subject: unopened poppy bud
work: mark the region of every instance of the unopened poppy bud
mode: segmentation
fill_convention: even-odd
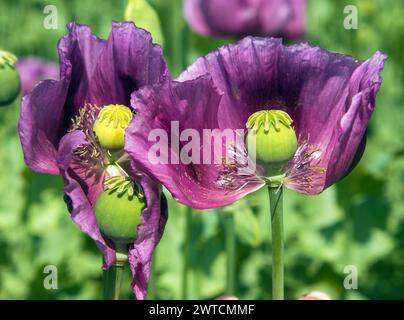
[[[94,211],[97,223],[102,233],[116,244],[128,244],[135,241],[137,234],[136,235],[137,226],[140,222],[141,213],[146,206],[146,202],[139,186],[129,178],[120,176],[116,176],[107,180],[105,183],[107,190],[103,191],[97,199],[94,206]]]
[[[131,109],[125,106],[121,105],[105,105],[100,111],[97,118],[94,123],[93,130],[97,136],[102,147],[109,150],[116,151],[122,149],[124,145],[124,136],[125,130],[128,126],[133,116]]]
[[[293,121],[286,112],[278,110],[263,110],[255,113],[250,116],[246,125],[248,132],[246,139],[246,143],[250,152],[255,144],[255,158],[257,162],[266,165],[273,165],[282,164],[291,159],[294,155],[298,147],[296,134],[292,126]]]
[[[20,77],[16,67],[17,58],[13,54],[0,50],[0,106],[4,106],[10,104],[19,95],[20,89]]]

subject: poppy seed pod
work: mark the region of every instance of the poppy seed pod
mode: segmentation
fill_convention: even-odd
[[[0,106],[4,106],[10,104],[18,96],[20,89],[20,77],[15,65],[17,61],[17,58],[13,54],[6,52],[0,50]]]
[[[286,112],[278,110],[265,110],[256,112],[250,116],[246,124],[248,131],[246,141],[249,151],[254,151],[252,146],[255,146],[255,159],[260,163],[267,165],[278,164],[282,164],[291,159],[294,155],[298,146],[296,134],[292,126],[293,121]]]
[[[101,110],[97,118],[94,123],[93,130],[96,134],[99,140],[101,146],[106,149],[115,151],[123,148],[124,144],[124,134],[125,130],[131,121],[133,116],[131,111],[128,107],[121,105],[105,105]]]
[[[118,176],[106,181],[107,190],[103,191],[96,201],[94,207],[94,211],[98,225],[102,233],[116,244],[128,244],[134,242],[137,236],[136,231],[137,226],[140,222],[140,217],[143,210],[146,206],[146,202],[143,195],[138,191],[133,190],[135,183],[127,178]]]

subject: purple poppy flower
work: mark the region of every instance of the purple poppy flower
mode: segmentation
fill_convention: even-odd
[[[153,44],[149,33],[136,27],[133,23],[122,23],[114,22],[108,40],[98,39],[87,26],[72,23],[68,24],[69,34],[61,39],[58,46],[60,65],[60,80],[47,80],[38,84],[31,93],[23,98],[19,129],[26,164],[33,170],[44,173],[62,175],[65,183],[64,189],[70,206],[72,218],[95,242],[104,255],[105,268],[111,267],[115,260],[114,246],[102,236],[93,211],[93,206],[98,196],[104,190],[104,180],[111,175],[105,168],[107,164],[105,151],[100,146],[94,135],[92,127],[100,108],[106,105],[119,104],[130,107],[130,94],[143,86],[157,83],[166,79],[169,75],[160,47]],[[166,221],[167,210],[165,200],[161,193],[161,187],[130,162],[130,158],[124,154],[120,165],[142,186],[147,206],[142,212],[141,221],[137,228],[137,239],[129,248],[129,260],[133,276],[133,290],[138,299],[143,299],[146,293],[149,276],[151,256],[162,234]]]
[[[43,80],[50,79],[59,80],[59,68],[57,64],[39,58],[33,57],[26,57],[18,59],[17,67],[19,71],[21,79],[21,92],[23,96],[29,93],[38,82]]]
[[[224,36],[257,35],[267,35],[294,38],[302,36],[305,32],[306,4],[306,0],[235,0],[231,1],[225,0],[185,0],[184,5],[184,10],[186,18],[193,29],[197,32],[203,35]]]
[[[361,142],[375,106],[375,98],[382,81],[380,75],[386,56],[378,52],[370,60],[360,61],[344,55],[331,53],[318,47],[303,43],[285,47],[279,39],[248,37],[235,44],[225,46],[199,59],[180,75],[177,82],[145,88],[133,94],[132,103],[141,116],[135,119],[128,128],[126,149],[140,168],[167,187],[175,199],[187,205],[202,209],[226,205],[265,185],[260,166],[255,168],[240,162],[224,163],[173,163],[172,159],[167,163],[150,161],[150,153],[156,145],[150,131],[157,128],[166,130],[169,137],[179,135],[178,131],[193,128],[200,132],[205,128],[243,130],[250,115],[260,110],[276,109],[284,110],[292,117],[298,138],[298,148],[294,156],[282,169],[284,175],[283,184],[292,189],[305,194],[317,194],[344,177],[357,162],[362,152]],[[246,154],[241,144],[235,144],[229,146],[221,145],[229,154]],[[168,154],[173,155],[188,143],[181,140],[179,148],[175,139],[170,140]],[[210,149],[209,140],[201,140],[196,152]],[[172,121],[178,121],[180,128],[173,133],[171,126]]]

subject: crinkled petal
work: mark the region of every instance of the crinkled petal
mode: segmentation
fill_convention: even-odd
[[[215,153],[213,149],[215,144],[212,140],[210,156],[205,161],[203,153],[204,148],[209,149],[203,138],[205,129],[213,130],[219,128],[217,120],[217,109],[221,98],[209,77],[202,77],[195,80],[181,83],[175,83],[168,82],[162,85],[144,88],[133,94],[132,99],[132,104],[137,114],[126,131],[125,142],[125,149],[139,168],[150,176],[163,184],[173,195],[176,200],[190,206],[202,209],[226,205],[255,190],[262,186],[262,181],[252,180],[244,186],[245,181],[239,182],[244,185],[233,184],[232,190],[223,186],[223,172],[227,169],[222,162],[225,152]],[[161,141],[164,147],[160,149],[160,160],[166,156],[166,163],[162,163],[154,159],[153,147],[156,143],[153,139],[153,133],[157,133],[156,129],[162,131]],[[192,160],[188,165],[181,157],[181,151],[190,141],[195,142],[196,147],[191,151],[197,155],[197,161]],[[187,133],[186,129],[194,129],[200,141],[179,135]],[[176,122],[179,124],[178,131],[171,126]],[[164,149],[165,144],[168,148]]]
[[[100,57],[91,84],[91,91],[94,92],[94,96],[102,100],[100,104],[118,103],[130,106],[130,94],[134,91],[146,85],[152,85],[163,81],[170,76],[163,56],[161,47],[152,43],[152,38],[150,33],[140,28],[135,27],[134,23],[126,22],[113,22],[112,26],[112,30]]]
[[[223,93],[218,118],[220,128],[245,128],[245,124],[249,116],[256,111],[260,109],[264,109],[270,105],[278,103],[278,78],[280,78],[278,67],[278,62],[282,49],[281,39],[248,37],[235,44],[224,46],[213,52],[197,60],[182,73],[177,79],[179,81],[185,81],[195,79],[208,73],[212,78],[219,91]]]
[[[317,194],[344,176],[351,168],[355,158],[360,151],[360,144],[374,108],[374,100],[381,83],[380,73],[383,67],[386,56],[378,52],[368,61],[358,61],[349,56],[329,52],[318,47],[303,43],[288,47],[284,47],[279,39],[248,37],[235,44],[225,46],[198,60],[179,76],[178,81],[184,81],[194,79],[204,74],[210,74],[215,84],[224,95],[219,106],[218,121],[220,127],[243,128],[249,116],[256,111],[264,109],[282,109],[289,113],[294,121],[294,126],[299,138],[300,149],[287,170],[290,175],[290,187],[300,192],[311,194]]]
[[[136,26],[131,22],[113,22],[111,31],[107,40],[100,39],[93,34],[88,26],[72,23],[68,23],[69,35],[60,40],[59,50],[63,52],[70,49],[70,53],[65,55],[69,60],[72,74],[69,90],[69,97],[66,103],[66,108],[71,114],[76,114],[79,109],[88,103],[100,106],[111,104],[120,104],[129,105],[131,93],[141,87],[162,81],[169,75],[160,46],[153,44],[150,33]]]
[[[64,112],[66,113],[65,118],[71,118],[86,103],[98,104],[102,102],[92,89],[92,85],[95,79],[93,78],[96,66],[102,51],[105,47],[105,41],[99,38],[93,34],[89,26],[78,24],[70,21],[67,26],[69,34],[60,39],[58,46],[61,69],[61,79],[67,78],[69,82],[69,91],[65,101]]]
[[[349,92],[352,98],[346,100],[350,104],[336,126],[332,136],[330,133],[323,133],[324,140],[334,137],[334,141],[331,139],[326,152],[329,157],[323,157],[323,163],[327,168],[325,186],[326,188],[345,176],[346,172],[352,170],[352,165],[357,164],[359,160],[357,158],[363,154],[363,149],[361,146],[368,124],[375,107],[375,99],[381,85],[382,81],[380,74],[384,66],[385,59],[388,57],[378,51],[372,58],[364,62],[355,71],[350,79]]]
[[[163,57],[161,47],[153,44],[150,33],[136,26],[131,22],[113,22],[111,31],[107,40],[103,40],[96,37],[88,26],[72,23],[68,24],[69,34],[61,40],[60,47],[67,48],[72,51],[68,57],[71,62],[72,72],[72,77],[67,104],[68,109],[74,113],[86,103],[92,103],[100,106],[108,104],[119,104],[130,105],[130,94],[142,86],[157,83],[169,76],[168,70]]]
[[[61,141],[58,153],[58,164],[60,167],[60,171],[64,179],[64,191],[66,196],[70,199],[71,215],[73,221],[79,225],[80,229],[91,237],[95,242],[104,255],[105,267],[111,266],[115,260],[115,250],[105,242],[98,227],[90,198],[96,198],[96,194],[102,192],[102,182],[95,183],[92,181],[84,181],[79,172],[74,169],[75,165],[73,162],[73,152],[76,147],[80,145],[86,145],[87,141],[84,134],[80,131],[75,131],[65,135]],[[89,198],[89,193],[95,194]]]
[[[128,257],[133,277],[132,285],[132,289],[136,296],[140,300],[145,299],[147,291],[150,273],[151,263],[153,253],[162,236],[167,219],[167,201],[158,184],[143,174],[140,181],[146,199],[147,207],[142,211],[141,221],[137,228],[137,238],[134,244],[130,248]]]
[[[29,95],[23,97],[22,102],[21,113],[18,126],[25,162],[31,169],[42,173],[59,174],[59,170],[56,161],[56,152],[59,142],[59,133],[61,125],[64,116],[63,111],[64,101],[67,94],[67,85],[65,81],[46,80],[37,85]]]
[[[285,83],[294,83],[295,96],[297,101],[293,117],[296,123],[296,129],[300,137],[300,143],[309,143],[315,151],[311,160],[316,167],[311,176],[304,176],[304,179],[295,179],[290,187],[297,191],[308,194],[317,194],[342,178],[357,164],[363,151],[361,144],[367,127],[375,106],[375,98],[382,81],[380,76],[386,56],[378,52],[367,61],[359,61],[347,56],[330,53],[317,47],[313,47],[307,44],[301,44],[288,48],[287,55],[283,56],[282,70],[284,74],[289,74],[290,78]],[[296,167],[292,170],[293,174],[298,173],[301,161],[296,161]],[[308,185],[306,178],[312,180]],[[299,78],[299,74],[308,74]]]
[[[31,92],[23,98],[19,125],[19,131],[26,164],[32,169],[43,173],[58,174],[56,156],[59,143],[61,138],[65,133],[70,120],[74,113],[71,105],[79,92],[85,92],[88,87],[88,73],[93,67],[92,61],[101,49],[101,40],[92,35],[89,27],[72,23],[68,25],[69,34],[61,39],[58,44],[60,72],[60,81],[46,80],[38,84]]]

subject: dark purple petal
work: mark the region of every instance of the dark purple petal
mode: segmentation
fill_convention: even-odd
[[[95,202],[96,195],[100,193],[103,187],[102,183],[94,183],[89,181],[85,181],[80,177],[80,173],[75,171],[72,157],[72,153],[75,148],[80,145],[86,145],[87,141],[84,134],[80,131],[74,131],[64,136],[60,143],[58,154],[58,164],[60,168],[60,172],[63,176],[64,180],[64,193],[69,197],[71,205],[71,216],[74,222],[78,224],[81,230],[90,236],[95,242],[104,255],[105,267],[111,266],[115,260],[115,251],[106,243],[99,230],[90,200],[91,197]],[[90,192],[92,195],[88,196]]]
[[[324,156],[323,164],[327,164],[327,172],[325,186],[326,188],[345,176],[346,172],[352,169],[353,162],[358,163],[357,155],[363,153],[360,147],[369,121],[374,110],[376,97],[382,82],[380,75],[381,70],[383,69],[386,56],[378,52],[372,58],[366,61],[357,68],[350,79],[349,88],[349,97],[346,102],[351,104],[345,106],[344,113],[339,122],[333,134],[337,136],[334,144],[332,140],[327,149],[328,158]],[[323,140],[329,138],[330,134],[324,133]]]
[[[215,84],[224,95],[219,108],[218,119],[220,128],[243,128],[249,116],[256,111],[264,109],[282,109],[289,113],[294,121],[295,129],[299,137],[300,151],[287,169],[291,177],[289,186],[298,191],[309,194],[318,193],[337,181],[348,171],[356,154],[374,108],[374,100],[381,83],[380,75],[386,56],[378,52],[368,61],[359,61],[347,56],[331,53],[318,47],[304,43],[285,48],[278,39],[258,38],[248,37],[236,44],[225,46],[199,59],[178,77],[179,81],[191,80],[207,73],[211,75]]]
[[[386,56],[378,52],[370,59],[366,61],[359,61],[347,56],[332,54],[317,47],[302,44],[288,48],[288,56],[284,56],[283,65],[283,72],[290,75],[290,79],[285,80],[285,86],[289,83],[293,83],[291,79],[296,79],[295,83],[298,90],[296,109],[293,116],[296,121],[296,129],[300,136],[301,144],[305,140],[319,152],[313,160],[318,161],[317,165],[325,170],[325,174],[319,172],[313,174],[312,179],[317,181],[309,189],[303,181],[296,181],[290,187],[300,192],[308,194],[317,194],[342,178],[352,169],[354,160],[357,155],[364,151],[359,148],[375,106],[375,98],[382,81],[380,76]],[[305,65],[302,63],[310,59],[311,63]],[[308,71],[309,76],[299,76],[299,72],[306,75]]]
[[[184,10],[187,20],[195,31],[204,35],[226,36],[255,35],[263,35],[282,36],[293,38],[301,36],[305,31],[305,24],[306,4],[306,0],[236,0],[232,1],[224,0],[186,0],[184,3]]]
[[[145,299],[147,291],[150,273],[152,255],[156,247],[162,236],[167,219],[167,203],[166,199],[161,191],[161,186],[151,180],[148,176],[143,175],[140,182],[142,186],[146,200],[147,206],[142,212],[141,221],[137,228],[137,239],[129,251],[129,262],[133,276],[132,289],[136,296],[140,300]]]
[[[67,26],[69,34],[60,39],[58,46],[61,71],[61,79],[66,79],[69,86],[68,91],[68,95],[65,101],[64,111],[66,118],[70,118],[86,103],[100,104],[101,102],[91,89],[94,81],[93,76],[101,53],[105,46],[105,41],[94,35],[88,26],[74,23],[69,23]],[[114,61],[109,62],[114,64]]]
[[[64,113],[63,114],[64,101],[67,94],[67,85],[65,81],[46,80],[37,85],[29,95],[23,97],[22,102],[21,113],[18,126],[25,162],[31,169],[39,172],[53,174],[59,174],[59,170],[56,161],[56,150],[60,141],[59,134],[60,128],[63,121]]]
[[[88,83],[88,78],[80,76],[92,67],[93,57],[101,48],[101,41],[92,35],[88,27],[69,23],[69,35],[61,39],[58,46],[60,66],[60,81],[46,80],[38,84],[31,92],[23,98],[19,125],[19,132],[26,164],[32,169],[43,173],[58,174],[56,155],[60,140],[66,132],[67,127],[74,112],[67,105],[67,100],[74,100],[75,94],[72,89],[85,91],[87,87],[84,83]],[[79,85],[78,78],[84,78],[83,84]],[[76,80],[71,81],[72,74]]]
[[[211,207],[226,205],[262,186],[262,181],[254,181],[241,188],[235,186],[234,190],[228,190],[221,185],[220,176],[225,169],[220,161],[215,163],[213,158],[209,159],[211,164],[203,162],[203,147],[207,148],[203,143],[203,139],[198,143],[199,163],[185,164],[179,160],[181,149],[190,141],[180,142],[177,149],[174,142],[178,137],[178,133],[172,130],[171,125],[173,121],[178,121],[180,133],[189,128],[197,130],[200,137],[203,137],[203,129],[218,129],[217,110],[221,97],[213,86],[210,78],[202,77],[193,81],[178,83],[172,83],[168,82],[163,85],[143,88],[132,95],[132,104],[137,114],[126,131],[125,142],[125,150],[132,158],[134,163],[143,171],[164,185],[173,195],[176,200],[192,207],[203,209]],[[167,134],[169,148],[166,152],[168,164],[154,163],[148,154],[155,142],[149,140],[149,135],[153,129],[163,129]]]
[[[161,47],[152,43],[151,34],[143,29],[136,28],[133,23],[121,22],[113,22],[112,30],[100,57],[93,77],[92,78],[91,89],[96,97],[101,97],[101,104],[119,103],[128,106],[130,105],[130,94],[134,91],[146,85],[152,85],[161,82],[170,76],[163,56]]]
[[[143,86],[161,82],[169,76],[168,70],[163,57],[161,47],[153,44],[150,33],[137,27],[132,22],[113,22],[111,32],[107,40],[102,40],[93,35],[89,27],[72,23],[68,25],[70,34],[61,40],[60,46],[75,49],[66,57],[71,61],[72,69],[72,79],[69,90],[69,97],[66,107],[74,113],[86,103],[91,103],[96,105],[119,104],[129,105],[131,93]]]
[[[282,44],[280,39],[255,38],[249,37],[233,45],[228,45],[220,48],[204,57],[200,58],[178,77],[177,81],[185,81],[195,79],[205,74],[209,74],[218,88],[224,95],[222,98],[218,116],[219,126],[222,128],[245,128],[245,124],[249,116],[257,110],[260,105],[262,110],[268,105],[268,101],[272,96],[274,101],[271,103],[276,103],[278,87],[278,80],[279,76],[278,63],[282,50]]]
[[[36,84],[40,81],[49,79],[58,80],[59,78],[59,69],[57,64],[39,58],[33,57],[26,57],[18,60],[17,67],[19,71],[21,80],[21,92],[23,96],[29,93]]]

